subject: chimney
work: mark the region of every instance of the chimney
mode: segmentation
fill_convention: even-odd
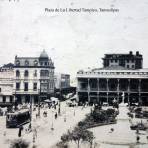
[[[139,51],[136,51],[136,56],[139,56]]]
[[[131,55],[134,53],[131,51],[128,53]]]

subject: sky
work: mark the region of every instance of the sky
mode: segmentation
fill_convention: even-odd
[[[44,48],[53,61],[55,66],[55,72],[68,73],[73,79],[76,75],[76,72],[82,69],[102,67],[102,57],[107,53],[127,53],[130,51],[134,52],[138,51],[143,54],[144,62],[144,68],[148,67],[148,17],[148,0],[74,0],[4,0],[0,0],[0,65],[2,65],[10,62],[14,62],[15,55],[22,56],[38,57]],[[89,9],[95,9],[100,10],[100,8],[105,9],[109,9],[111,8],[120,10],[117,12],[83,12],[46,12],[44,8],[53,9],[63,9],[67,8],[78,9],[82,8]]]

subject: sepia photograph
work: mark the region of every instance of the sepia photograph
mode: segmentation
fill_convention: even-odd
[[[148,148],[148,0],[44,0],[0,0],[0,148]]]

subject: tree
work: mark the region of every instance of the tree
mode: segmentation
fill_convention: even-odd
[[[15,140],[11,143],[10,148],[28,148],[29,147],[29,143],[22,139],[17,139]]]
[[[84,141],[89,142],[92,147],[92,143],[94,138],[93,133],[87,130],[79,128],[80,127],[76,127],[72,132],[72,134],[71,132],[69,137],[72,139],[69,139],[73,141],[77,144],[77,148],[81,147],[80,146],[80,142]]]

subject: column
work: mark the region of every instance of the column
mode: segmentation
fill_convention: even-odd
[[[97,83],[98,87],[97,96],[98,101],[100,104],[99,92],[99,79],[97,79]]]
[[[108,82],[108,78],[107,80],[107,102],[109,106],[108,94],[109,90]]]
[[[79,101],[79,99],[78,90],[76,91],[76,95],[77,99],[76,97],[78,103]]]
[[[90,79],[88,77],[88,91],[90,91]]]
[[[128,92],[130,92],[130,79],[128,79]]]
[[[107,93],[107,101],[109,107],[109,105],[108,95],[108,91]]]
[[[108,81],[109,81],[107,78],[107,93],[109,90]]]
[[[90,104],[90,79],[88,77],[88,101]]]
[[[90,95],[88,91],[88,103],[90,103]]]
[[[130,107],[130,79],[128,79],[128,101]]]
[[[130,99],[129,95],[131,94],[129,92],[128,94],[128,104],[130,107],[130,100],[129,99]]]
[[[97,79],[97,83],[98,87],[97,86],[98,93],[100,89],[99,88],[99,79]]]
[[[138,103],[140,105],[142,105],[141,94],[141,79],[139,79],[139,83],[138,90],[139,94]]]
[[[119,79],[117,79],[117,101],[119,104]]]

